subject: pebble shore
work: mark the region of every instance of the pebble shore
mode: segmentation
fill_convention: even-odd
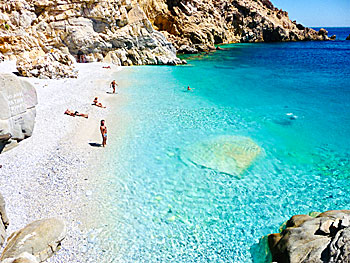
[[[68,233],[62,245],[62,249],[46,262],[102,262],[104,250],[99,247],[95,239],[100,229],[101,225],[105,224],[99,215],[100,207],[96,191],[104,186],[96,187],[104,179],[99,176],[98,168],[102,166],[107,154],[107,150],[101,147],[91,146],[102,142],[99,132],[99,123],[101,119],[106,119],[108,128],[108,120],[115,118],[110,114],[116,112],[118,105],[123,105],[123,95],[108,94],[109,86],[114,74],[123,67],[99,63],[78,64],[79,75],[78,79],[44,80],[31,78],[27,79],[35,86],[38,96],[37,115],[33,136],[23,141],[15,148],[0,155],[0,191],[5,198],[10,224],[7,235],[35,220],[50,217],[60,217],[67,223]],[[0,64],[0,73],[16,72],[14,62],[5,62]],[[73,117],[62,114],[67,108],[76,111],[89,114],[89,118]],[[108,108],[104,109],[91,105],[95,95]],[[111,69],[104,69],[103,66],[111,66]],[[112,126],[109,132],[114,132]]]

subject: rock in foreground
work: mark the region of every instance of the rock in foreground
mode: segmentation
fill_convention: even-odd
[[[350,210],[338,210],[336,211],[329,211],[322,213],[315,217],[307,215],[297,215],[288,220],[285,228],[281,233],[268,235],[268,240],[273,262],[284,263],[306,263],[310,262],[315,263],[339,263],[350,262]]]
[[[30,136],[31,136],[34,128],[36,112],[35,106],[37,105],[37,96],[35,88],[27,81],[19,78],[12,74],[0,74],[0,154],[4,148],[7,149],[13,144]]]
[[[60,247],[61,241],[65,238],[66,234],[66,228],[64,223],[60,220],[55,218],[46,219],[35,221],[31,223],[22,229],[15,232],[9,237],[8,242],[0,258],[2,261],[6,259],[11,263],[10,259],[17,259],[21,257],[25,257],[26,253],[30,254],[34,256],[38,262],[42,262],[53,255]]]
[[[8,219],[5,207],[5,202],[3,197],[0,192],[0,247],[4,244],[6,237],[6,230],[9,224],[9,219]]]
[[[183,160],[187,160],[197,165],[212,169],[224,173],[236,176],[241,176],[245,170],[249,168],[252,163],[261,151],[260,147],[253,141],[249,138],[240,136],[219,136],[217,137],[203,141],[194,145],[189,146],[183,151],[181,156]]]

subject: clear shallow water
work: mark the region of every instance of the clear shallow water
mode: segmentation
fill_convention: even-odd
[[[350,131],[350,41],[329,42],[280,43],[272,44],[242,44],[230,45],[230,50],[201,56],[192,56],[187,66],[167,67],[139,67],[127,68],[116,76],[122,91],[130,98],[128,106],[124,109],[132,119],[124,143],[110,146],[117,155],[110,157],[116,174],[110,184],[115,191],[110,192],[111,203],[105,208],[110,210],[111,224],[105,239],[111,241],[113,252],[106,261],[125,262],[249,262],[261,258],[254,248],[261,237],[277,231],[280,225],[292,215],[332,209],[349,209],[350,191],[349,135]],[[184,150],[195,143],[223,135],[243,136],[251,138],[263,151],[249,168],[239,177],[223,173],[187,162],[181,157]],[[187,84],[194,88],[193,92],[184,91]],[[286,113],[292,113],[298,118],[292,121]]]

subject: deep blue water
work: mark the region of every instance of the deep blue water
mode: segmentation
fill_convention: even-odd
[[[123,141],[111,146],[117,155],[111,157],[110,164],[114,166],[115,176],[111,183],[116,191],[110,194],[110,203],[105,207],[110,210],[112,224],[105,239],[112,240],[112,253],[106,261],[128,262],[257,262],[264,257],[256,251],[260,237],[276,232],[281,224],[293,215],[332,209],[349,209],[350,193],[350,166],[349,159],[350,139],[350,41],[259,44],[235,44],[227,46],[228,50],[204,55],[188,57],[188,65],[172,67],[158,66],[127,68],[116,75],[121,91],[129,97],[128,105],[123,110],[129,117],[128,131]],[[261,150],[253,161],[247,157],[253,150],[249,146],[243,145],[242,161],[249,164],[243,172],[231,173],[223,172],[213,166],[211,162],[227,163],[225,152],[202,157],[202,151],[195,151],[200,143],[224,137],[244,138],[255,143]],[[202,163],[196,162],[196,158],[205,159]],[[193,90],[188,92],[185,88],[189,85]],[[192,150],[199,156],[190,155]]]

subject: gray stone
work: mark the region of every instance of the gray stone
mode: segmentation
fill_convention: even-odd
[[[64,222],[59,219],[53,218],[45,219],[32,222],[22,229],[12,233],[8,240],[7,244],[1,256],[0,260],[11,259],[15,259],[19,257],[24,253],[28,253],[34,256],[38,260],[36,261],[42,262],[53,255],[56,251],[60,249],[61,241],[65,238],[66,234],[66,228]]]
[[[350,229],[349,225],[350,215],[350,210],[341,210],[337,211],[328,211],[320,214],[315,218],[304,215],[293,216],[286,224],[286,228],[280,233],[268,235],[269,246],[272,256],[272,260],[281,263],[298,263],[302,262],[306,263],[310,262],[315,263],[333,263],[350,262]]]
[[[21,79],[12,74],[0,74],[0,136],[4,137],[9,134],[11,135],[8,141],[0,140],[0,152],[12,141],[19,141],[31,136],[34,128],[36,112],[35,106],[37,105],[37,96],[35,88],[30,83],[23,79]]]
[[[9,219],[8,219],[5,207],[5,202],[3,197],[0,192],[0,245],[1,247],[4,243],[6,239],[6,230],[9,224]]]

